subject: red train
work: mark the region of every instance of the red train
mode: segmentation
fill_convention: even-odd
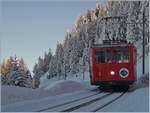
[[[116,86],[127,86],[127,87],[132,84],[136,81],[136,49],[133,44],[130,44],[123,40],[124,41],[119,40],[113,41],[104,40],[103,43],[105,44],[98,44],[92,45],[90,52],[90,72],[91,84],[93,85],[106,86],[111,85]]]

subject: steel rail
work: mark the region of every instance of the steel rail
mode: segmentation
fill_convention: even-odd
[[[100,100],[107,97],[108,96],[112,94],[112,93],[113,92],[109,93],[100,97],[93,99],[89,101],[75,106],[61,111],[59,112],[71,112],[75,110],[88,105]]]
[[[123,92],[123,93],[110,101],[102,105],[96,109],[90,112],[96,112],[100,110],[114,102],[124,95],[126,92]]]
[[[46,108],[36,111],[37,112],[41,112],[52,109],[65,105],[75,102],[88,98],[99,94],[102,92],[98,92],[98,93],[93,94],[80,98],[70,101],[60,104],[56,105]],[[97,90],[98,89],[95,89],[91,91]]]

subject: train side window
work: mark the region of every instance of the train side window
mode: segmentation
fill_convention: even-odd
[[[108,50],[105,50],[101,51],[97,50],[96,53],[96,62],[97,64],[102,63],[110,63],[110,54]]]
[[[122,58],[121,60],[122,55],[121,54],[121,50],[120,49],[116,49],[114,52],[114,62],[117,63],[122,63]]]
[[[128,63],[129,61],[129,49],[128,48],[124,48],[123,51],[123,63]]]
[[[121,48],[119,49],[114,50],[114,62],[117,63],[128,63],[129,61],[129,49],[127,48],[122,48],[124,49]]]

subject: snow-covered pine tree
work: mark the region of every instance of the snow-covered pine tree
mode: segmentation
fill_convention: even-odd
[[[50,79],[56,76],[57,72],[56,74],[56,64],[55,60],[56,62],[55,56],[52,56],[51,61],[49,65],[49,69],[48,72],[49,74],[47,76],[48,79]]]
[[[10,79],[9,84],[12,85],[23,87],[26,87],[31,88],[32,86],[32,78],[30,73],[26,66],[25,66],[23,58],[20,59],[22,60],[17,60],[17,57],[15,57],[13,62],[12,63],[12,67],[10,75]]]
[[[1,65],[1,77],[2,79],[1,78],[2,82],[1,80],[3,86],[4,85],[8,85],[9,83],[10,75],[12,66],[13,58],[14,57],[10,57],[10,58],[6,60],[6,63],[4,59],[3,63]]]
[[[62,75],[63,73],[62,69],[64,60],[64,58],[63,45],[60,43],[58,43],[56,47],[56,51],[55,55],[56,61],[55,59],[56,63],[55,61],[56,65],[56,68],[57,76],[59,79]]]
[[[33,78],[33,88],[38,88],[40,83],[40,78],[44,73],[44,61],[40,56],[38,59],[38,64],[35,64],[33,70],[34,75]]]
[[[45,52],[44,59],[44,65],[43,70],[45,74],[47,72],[49,68],[49,64],[51,60],[52,56],[52,52],[50,48],[48,53]]]

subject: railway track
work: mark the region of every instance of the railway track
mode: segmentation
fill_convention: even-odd
[[[99,92],[91,95],[85,96],[87,97],[80,98],[64,103],[50,107],[37,111],[38,112],[57,112],[55,111],[60,112],[73,112],[71,111],[78,112],[82,112],[80,111],[84,112],[88,111],[89,112],[94,112],[98,111],[102,109],[110,104],[111,104],[117,100],[125,94],[125,92],[121,93],[122,94],[118,93],[114,93],[112,92],[106,93]]]
[[[82,107],[79,109],[74,110],[73,112],[101,112],[101,110],[114,102],[120,98],[126,93],[124,92],[120,93],[113,93],[105,98],[103,98],[99,100],[94,102],[89,105]]]
[[[109,95],[113,93],[106,93],[98,92],[100,93],[93,94],[82,98],[76,99],[72,101],[71,101],[61,104],[47,108],[37,111],[38,112],[44,112],[42,111],[47,112],[54,112],[58,111],[63,112],[72,111],[76,109],[80,108],[94,102],[95,101],[100,100],[98,99],[104,98]]]
[[[99,111],[105,107],[111,104],[117,100],[125,94],[127,92],[123,92],[123,93],[109,101],[109,102],[104,103],[104,104],[99,106],[99,107],[94,110],[90,111],[92,112],[96,112]]]
[[[99,92],[99,89],[93,89],[89,91],[95,91],[96,93],[88,95],[88,96],[83,97],[72,100],[61,104],[56,105],[49,107],[36,111],[37,112],[41,112],[53,109],[57,108],[61,106],[67,105],[71,103],[79,101],[84,99],[89,98],[96,95],[100,94],[102,92]]]
[[[71,112],[78,109],[82,108],[82,107],[90,105],[91,103],[95,103],[95,102],[107,97],[108,96],[112,94],[113,93],[110,93],[106,94],[97,98],[91,100],[87,102],[85,102],[81,104],[75,106],[61,111],[62,112]]]

